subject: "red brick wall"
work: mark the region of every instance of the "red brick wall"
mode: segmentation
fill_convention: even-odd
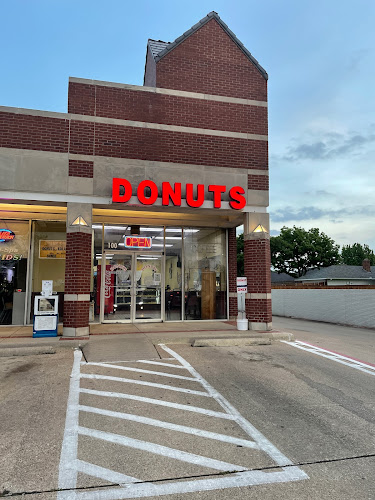
[[[237,276],[237,245],[236,232],[236,228],[228,229],[228,266],[229,288],[229,292],[236,292],[237,290],[236,280]]]
[[[211,101],[167,95],[155,94],[150,92],[129,90],[124,88],[97,86],[95,96],[86,84],[70,82],[69,87],[69,112],[78,114],[91,115],[96,111],[96,116],[147,122],[222,130],[267,135],[267,108],[257,106]],[[77,99],[81,93],[82,100]]]
[[[87,327],[89,324],[89,312],[90,302],[76,301],[64,301],[64,317],[63,321],[64,327],[73,328]]]
[[[267,100],[267,82],[256,67],[238,47],[216,21],[212,19],[156,63],[156,86],[165,88],[259,100]]]
[[[245,304],[246,312],[247,319],[251,322],[258,323],[272,323],[272,306],[271,299],[247,299]]]
[[[248,293],[271,293],[270,254],[270,243],[268,239],[245,240],[244,243],[244,265],[245,275],[247,278]]]
[[[65,279],[65,294],[86,294],[90,293],[90,284],[92,264],[91,255],[91,248],[92,236],[88,233],[74,232],[72,233],[67,233],[66,254]]]
[[[268,147],[265,141],[209,136],[187,133],[174,132],[96,123],[95,128],[95,154],[101,156],[140,159],[146,160],[208,165],[226,167],[268,169]]]
[[[95,100],[96,86],[88,84],[80,83],[69,82],[68,93],[68,113],[81,114],[95,116]]]
[[[37,116],[4,112],[0,112],[0,147],[47,151],[54,152],[67,152],[68,145],[69,123],[69,119],[59,119],[41,116]]]
[[[75,154],[90,155],[94,155],[94,137],[95,123],[91,122],[77,121],[71,120],[70,131],[69,152]]]
[[[90,161],[70,160],[69,161],[69,176],[83,177],[88,178],[93,178],[93,169],[94,163]]]
[[[269,177],[266,175],[258,175],[248,174],[248,189],[259,190],[269,190]]]

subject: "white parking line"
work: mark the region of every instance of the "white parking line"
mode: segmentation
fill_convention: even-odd
[[[139,415],[129,414],[81,405],[79,405],[79,410],[82,411],[111,417],[131,421],[175,431],[211,439],[229,443],[239,446],[251,448],[258,448],[255,442],[226,435],[203,430],[191,427],[180,425],[140,416]]]
[[[83,427],[78,427],[78,432],[79,434],[110,442],[114,444],[120,445],[144,451],[177,460],[221,471],[230,471],[234,472],[244,470],[248,470],[244,467],[190,453],[153,443],[127,437],[122,435],[105,432]]]
[[[119,473],[115,471],[105,468],[77,459],[76,464],[78,471],[79,472],[108,481],[115,484],[125,484],[129,483],[142,482],[139,479]]]
[[[136,368],[120,366],[115,365],[111,364],[101,363],[90,363],[90,365],[95,366],[99,366],[103,367],[116,369],[120,370],[129,371],[140,373],[156,375],[165,377],[174,378],[192,381],[197,381],[193,378],[180,375],[171,374],[163,372],[154,371]]]
[[[295,342],[283,341],[282,342],[297,348],[317,355],[331,360],[350,367],[371,375],[375,375],[375,366],[371,365],[337,353],[300,341],[296,340]]]
[[[167,495],[216,490],[227,488],[303,480],[309,477],[297,467],[271,443],[253,426],[182,357],[161,343],[160,347],[170,354],[177,364],[173,365],[189,372],[190,376],[185,378],[199,383],[204,391],[195,391],[173,386],[96,374],[80,374],[81,352],[75,351],[66,421],[59,471],[59,485],[58,500],[115,500],[131,498],[157,497]],[[175,432],[190,434],[192,439],[209,439],[223,442],[222,446],[232,445],[250,448],[268,455],[281,470],[272,470],[265,472],[257,470],[251,470],[243,465],[239,465],[150,442],[79,425],[79,411],[100,415],[108,419],[122,419],[165,429],[170,433]],[[230,473],[224,477],[219,476],[204,479],[159,481],[154,483],[126,475],[121,471],[115,471],[95,464],[95,445],[101,454],[106,442],[166,458],[189,463],[202,467]],[[174,410],[181,410],[219,419],[227,419],[241,427],[250,439],[246,439],[155,419],[140,415],[79,404],[79,394],[109,398],[131,400],[152,405],[164,406]],[[224,411],[215,411],[191,405],[117,392],[80,388],[80,379],[88,379],[100,381],[124,382],[158,388],[164,390],[189,393],[191,397],[206,396],[222,407]],[[77,489],[77,476],[78,472],[121,485],[121,488]],[[86,436],[89,440],[84,447],[93,447],[90,453],[90,463],[78,459],[78,436]],[[156,376],[163,373],[137,369]],[[110,364],[104,364],[105,369],[117,368]],[[224,449],[218,448],[217,452],[220,459]],[[254,454],[247,455],[247,460],[254,460]],[[98,439],[104,444],[99,446],[94,444]],[[102,363],[90,365],[104,367]],[[152,362],[164,366],[162,362]],[[138,405],[137,412],[141,410]]]
[[[225,477],[209,479],[199,479],[190,481],[154,484],[152,483],[134,484],[125,489],[114,488],[101,491],[85,491],[76,493],[76,498],[80,500],[118,500],[136,498],[156,497],[168,495],[209,491],[226,489],[231,488],[246,487],[266,484],[283,483],[308,479],[308,476],[297,467],[294,466],[279,472],[246,471]],[[61,492],[59,497],[69,500],[73,497],[67,496],[72,492]]]
[[[166,401],[149,398],[121,393],[102,391],[81,388],[79,392],[83,393],[105,397],[127,399],[151,404],[155,405],[164,406],[176,409],[198,413],[209,416],[225,419],[234,420],[233,416],[226,413],[220,412],[215,411],[193,406],[187,405]]]
[[[87,379],[106,380],[118,382],[127,383],[146,386],[159,388],[163,389],[191,394],[207,397],[211,397],[207,392],[199,391],[183,388],[156,383],[149,382],[123,378],[119,377],[93,374],[81,374],[81,378]]]

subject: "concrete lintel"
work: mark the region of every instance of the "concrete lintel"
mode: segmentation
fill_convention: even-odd
[[[246,294],[245,295],[245,299],[256,300],[270,300],[271,298],[271,293],[248,293]]]
[[[64,294],[64,302],[67,301],[73,301],[71,302],[78,301],[85,301],[89,302],[90,300],[90,294]]]

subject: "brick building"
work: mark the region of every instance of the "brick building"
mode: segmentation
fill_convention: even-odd
[[[143,86],[69,78],[68,113],[0,107],[0,174],[3,181],[0,191],[0,234],[14,235],[0,240],[0,324],[29,324],[32,319],[33,299],[40,292],[42,280],[51,279],[60,300],[59,309],[66,336],[87,335],[90,322],[178,321],[192,320],[233,319],[237,313],[236,286],[236,226],[244,225],[244,255],[247,280],[246,311],[250,329],[263,329],[271,327],[270,268],[268,202],[267,73],[213,11],[173,42],[148,41]]]

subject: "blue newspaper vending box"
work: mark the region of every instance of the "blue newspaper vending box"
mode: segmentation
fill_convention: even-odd
[[[52,289],[52,281],[46,279],[43,283],[43,287],[41,295],[35,296],[34,303],[33,335],[34,338],[43,337],[52,337],[57,336],[58,322],[58,296],[53,294]]]

